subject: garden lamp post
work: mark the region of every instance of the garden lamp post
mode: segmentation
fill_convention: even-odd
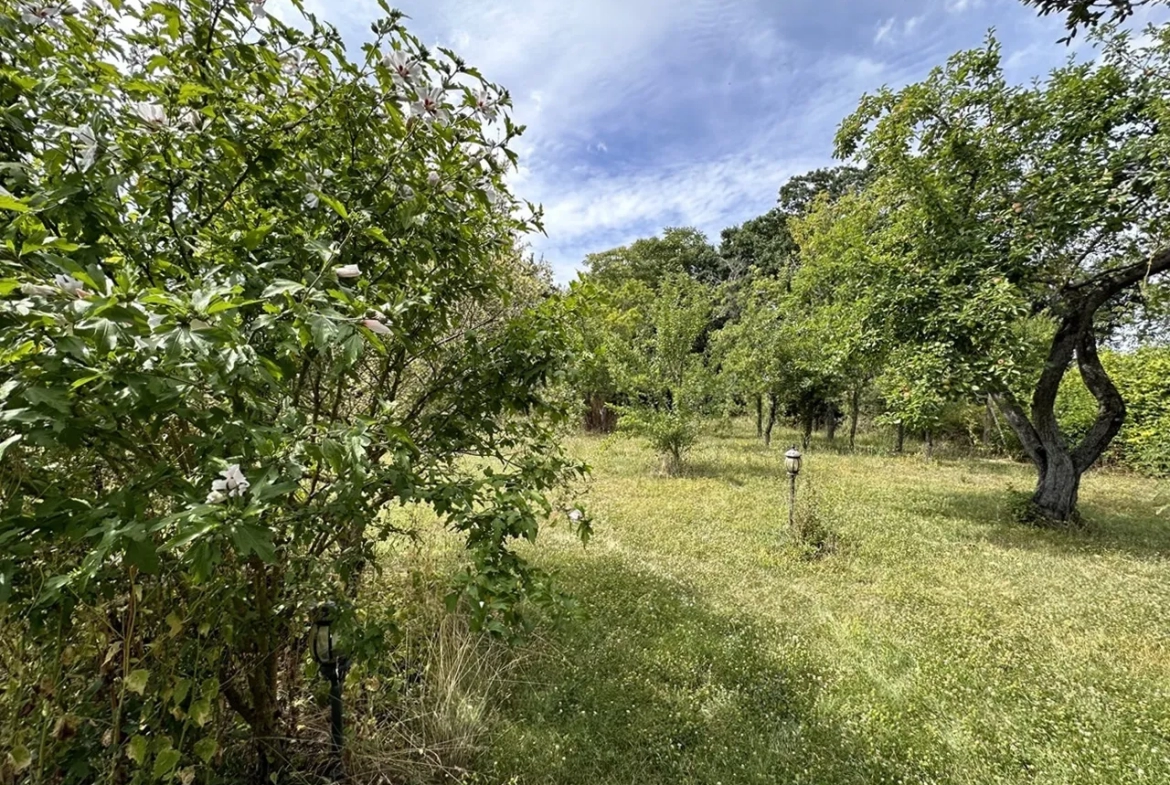
[[[789,519],[790,529],[795,529],[795,502],[796,480],[801,468],[802,454],[794,447],[785,453],[785,466],[789,480]]]
[[[313,628],[311,642],[312,654],[322,673],[330,684],[329,698],[331,718],[331,747],[339,769],[342,761],[343,730],[342,707],[342,686],[348,667],[348,660],[340,650],[339,642],[335,636],[332,627],[337,615],[337,609],[335,603],[325,603],[314,608],[312,619]]]

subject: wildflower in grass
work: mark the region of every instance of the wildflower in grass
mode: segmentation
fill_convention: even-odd
[[[583,514],[581,510],[577,509],[572,509],[568,514],[569,520],[575,523],[580,522],[583,518]]]
[[[348,279],[360,277],[361,273],[360,267],[356,264],[347,264],[335,268],[335,273],[339,279]]]

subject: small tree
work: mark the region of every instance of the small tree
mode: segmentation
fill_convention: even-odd
[[[697,437],[698,420],[709,391],[709,375],[703,353],[696,351],[696,345],[707,327],[711,308],[711,290],[686,275],[676,274],[663,281],[656,296],[641,308],[641,320],[633,341],[623,346],[614,345],[612,354],[617,364],[619,383],[632,403],[621,408],[620,428],[647,438],[662,456],[665,472],[673,475],[680,470],[686,453]]]

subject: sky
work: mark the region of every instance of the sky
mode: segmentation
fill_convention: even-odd
[[[609,249],[673,226],[697,226],[717,245],[720,231],[774,207],[779,188],[790,176],[833,163],[833,139],[838,123],[854,109],[862,93],[918,81],[957,50],[980,46],[991,27],[1002,44],[1008,78],[1022,82],[1044,74],[1084,47],[1083,36],[1074,48],[1058,43],[1064,32],[1061,18],[1042,18],[1016,0],[480,0],[396,0],[410,30],[428,44],[450,47],[513,95],[513,120],[528,127],[516,146],[521,167],[508,178],[514,194],[544,205],[546,236],[533,236],[530,243],[562,283],[574,276],[588,253]],[[305,8],[337,26],[355,53],[380,12],[374,0],[306,0]]]

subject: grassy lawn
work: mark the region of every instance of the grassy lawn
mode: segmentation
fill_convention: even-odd
[[[837,553],[806,559],[786,538],[785,488],[779,450],[765,451],[741,422],[729,432],[708,434],[694,451],[687,477],[656,477],[656,458],[637,441],[579,437],[573,448],[595,468],[588,500],[598,528],[586,549],[558,530],[543,536],[536,559],[557,573],[582,604],[582,617],[554,631],[528,660],[499,716],[483,767],[489,781],[528,783],[1052,783],[1170,783],[1170,517],[1156,515],[1155,484],[1135,477],[1098,475],[1087,477],[1081,496],[1091,531],[1063,533],[1027,529],[1010,522],[1007,490],[1029,488],[1031,471],[1009,462],[838,455],[816,444],[806,457],[800,492],[842,538]]]

